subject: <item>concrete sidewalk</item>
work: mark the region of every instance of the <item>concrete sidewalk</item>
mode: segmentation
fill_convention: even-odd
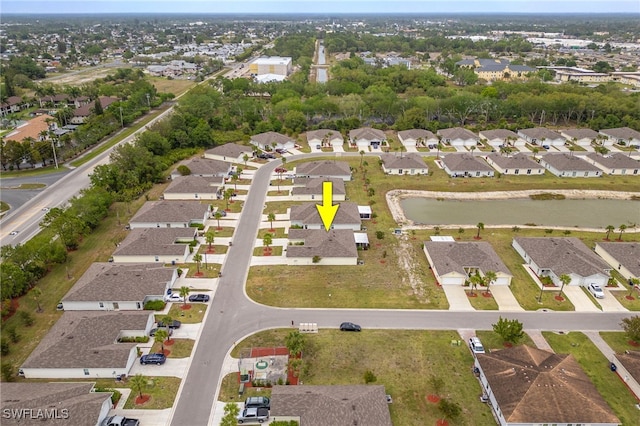
[[[614,357],[615,352],[604,340],[597,331],[582,331],[591,341],[603,354],[607,359],[607,360],[612,361]]]

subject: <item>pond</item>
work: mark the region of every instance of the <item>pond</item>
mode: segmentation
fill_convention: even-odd
[[[437,225],[453,224],[458,225],[475,225],[480,222],[486,225],[517,225],[534,224],[538,226],[549,226],[595,228],[603,228],[609,225],[617,227],[621,224],[640,224],[640,201],[592,199],[539,200],[523,199],[493,200],[439,200],[419,197],[402,199],[400,203],[406,217],[416,224]]]

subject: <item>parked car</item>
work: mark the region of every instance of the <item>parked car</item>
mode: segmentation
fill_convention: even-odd
[[[549,150],[550,148],[550,146],[545,144],[546,145],[542,145],[543,148]]]
[[[189,302],[207,302],[210,300],[210,296],[205,294],[195,294],[189,296]]]
[[[170,293],[172,294],[165,295],[164,299],[166,303],[167,302],[184,302],[184,297],[183,297],[176,293]]]
[[[343,331],[355,331],[360,332],[361,330],[361,326],[350,322],[342,322],[340,326],[340,330]]]
[[[280,154],[283,154],[287,152],[285,149],[278,148],[277,150],[276,148],[276,152]]]
[[[223,209],[219,209],[213,214],[215,215],[216,213],[220,213],[221,218],[222,217],[226,217],[227,216],[227,212]]]
[[[266,408],[246,408],[238,415],[237,420],[239,424],[251,422],[252,423],[263,423],[269,419],[269,410]]]
[[[59,304],[58,302],[56,309],[59,310],[64,310],[64,307],[62,302],[60,302]]]
[[[479,338],[477,337],[473,337],[469,339],[469,346],[473,353],[477,354],[480,353],[485,353],[485,350]]]
[[[173,320],[172,322],[168,324],[168,327],[171,329],[175,329],[180,328],[181,324],[181,322],[177,320]],[[160,320],[157,324],[158,328],[163,327],[165,327],[165,324],[161,321]]]
[[[260,397],[248,397],[245,401],[245,403],[244,408],[265,408],[270,409],[270,399],[267,397],[258,396]]]
[[[149,334],[150,337],[154,337],[156,333],[159,328],[160,327],[152,328]],[[170,337],[173,333],[173,329],[171,328],[169,328],[168,333],[168,334]],[[166,330],[166,329],[167,328],[163,329]]]
[[[593,296],[594,297],[599,299],[604,298],[604,293],[602,289],[598,284],[592,283],[588,285],[588,289],[589,291]]]
[[[151,354],[141,356],[140,360],[140,364],[144,365],[149,364],[153,364],[160,365],[165,363],[166,361],[166,356],[162,353],[149,353]]]
[[[131,418],[127,418],[119,415],[109,417],[105,418],[101,424],[101,426],[137,426],[140,424],[138,419]]]

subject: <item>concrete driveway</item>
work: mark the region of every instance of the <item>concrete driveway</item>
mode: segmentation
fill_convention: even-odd
[[[168,409],[159,410],[137,409],[115,409],[109,411],[109,415],[121,415],[130,418],[134,418],[139,420],[141,425],[148,426],[163,426],[167,425],[169,420],[172,409],[168,407]]]
[[[201,327],[201,323],[194,324],[182,324],[180,328],[174,330],[173,336],[174,338],[189,339],[195,340],[197,338],[199,331]]]
[[[525,311],[519,304],[508,286],[504,285],[495,285],[490,287],[490,291],[498,305],[500,311]]]
[[[464,287],[456,285],[446,285],[442,286],[446,296],[449,303],[449,311],[473,311],[475,310],[470,303],[465,291]]]
[[[600,310],[583,291],[582,287],[578,286],[568,286],[568,285],[564,287],[563,291],[565,295],[573,304],[576,312],[600,312]]]
[[[612,291],[608,290],[607,288],[603,288],[604,295],[605,295],[603,299],[598,299],[598,303],[601,305],[603,312],[619,312],[628,311],[615,297]]]
[[[155,376],[185,378],[187,370],[190,363],[190,358],[167,358],[165,364],[159,366],[154,364],[149,365],[141,365],[139,361],[135,362],[130,371],[128,376],[132,376],[139,374],[150,377]]]

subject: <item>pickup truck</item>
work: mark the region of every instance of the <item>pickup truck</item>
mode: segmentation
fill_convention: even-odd
[[[116,415],[107,418],[102,421],[101,426],[139,426],[140,423],[138,419],[128,418],[121,416]]]
[[[237,418],[239,424],[246,423],[262,423],[269,419],[269,409],[262,407],[260,408],[254,407],[243,409],[242,413]]]

